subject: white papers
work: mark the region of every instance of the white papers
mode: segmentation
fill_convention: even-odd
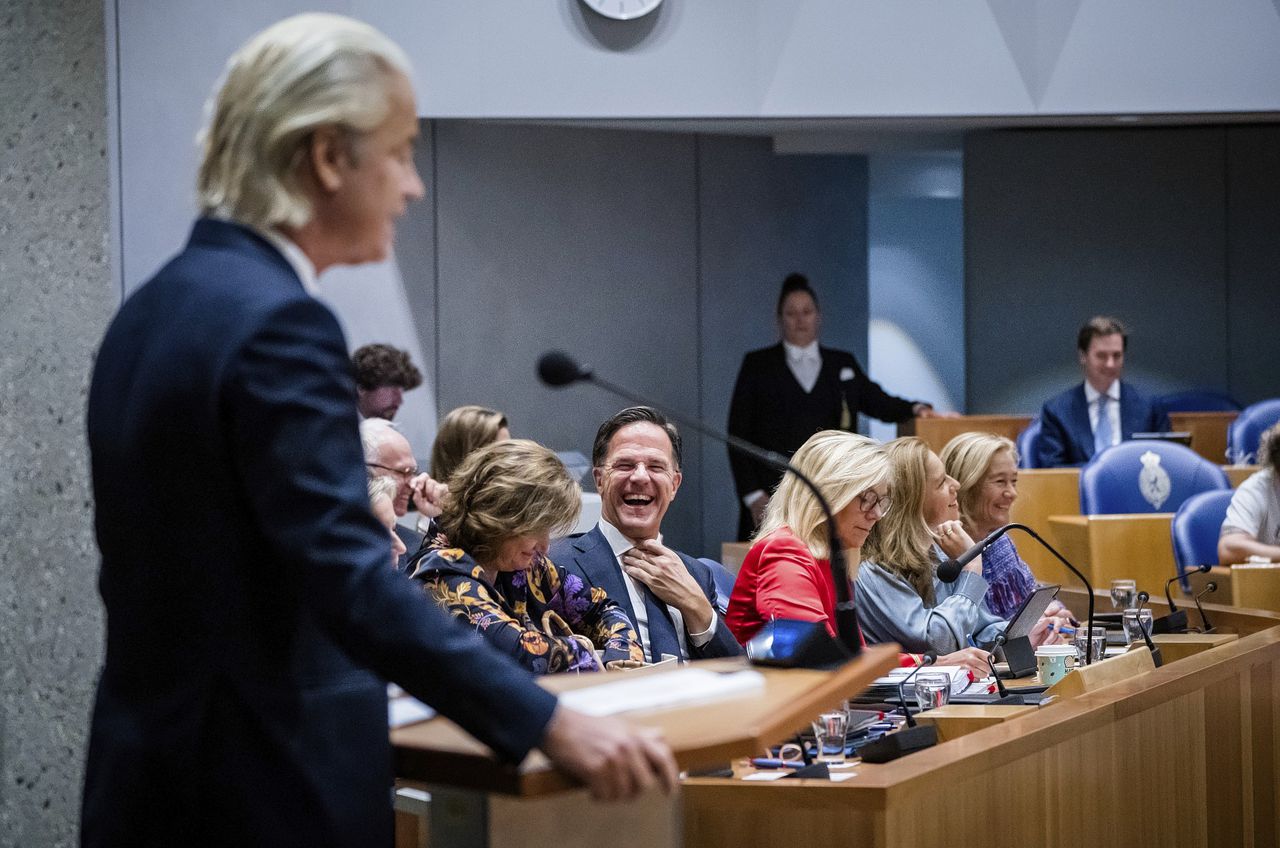
[[[683,669],[669,674],[651,674],[569,691],[560,695],[560,702],[567,707],[589,715],[602,716],[628,712],[675,708],[764,693],[764,676],[755,671],[747,670],[724,674],[698,669]]]
[[[869,688],[869,692],[879,697],[896,698],[898,684],[907,676],[916,671],[916,667],[900,667],[891,670],[888,675],[876,679]],[[920,667],[918,674],[940,673],[949,675],[951,682],[951,694],[956,695],[963,693],[972,683],[968,669],[962,666],[935,666]],[[902,688],[909,697],[913,694],[915,677]]]
[[[392,698],[389,702],[388,719],[390,728],[396,728],[426,720],[435,716],[436,712],[430,707],[420,701],[409,696]]]

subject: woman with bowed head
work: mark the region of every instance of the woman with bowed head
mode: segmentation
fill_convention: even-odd
[[[413,576],[442,608],[472,626],[499,649],[535,673],[600,670],[603,666],[624,667],[642,664],[645,656],[625,611],[602,590],[590,588],[546,558],[550,537],[574,526],[580,507],[580,489],[553,452],[527,439],[498,442],[472,452],[452,474],[439,521],[444,538],[418,564]]]

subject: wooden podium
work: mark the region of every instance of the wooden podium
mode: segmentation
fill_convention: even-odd
[[[1025,415],[967,415],[954,418],[915,418],[899,424],[897,432],[899,436],[917,436],[926,442],[933,451],[940,454],[945,444],[957,435],[967,432],[990,432],[1016,441],[1017,437],[1028,425],[1033,418]]]
[[[652,795],[632,804],[596,803],[569,777],[556,770],[540,752],[533,752],[518,767],[500,763],[486,747],[443,716],[391,731],[397,778],[428,785],[431,792],[431,844],[599,846],[602,833],[609,832],[609,847],[671,845],[679,843],[679,796]],[[786,739],[823,711],[834,708],[898,664],[897,645],[870,646],[857,658],[832,671],[756,668],[765,678],[765,693],[704,704],[620,715],[634,723],[661,727],[682,770],[716,766],[739,757],[758,756],[770,745]],[[624,679],[633,674],[662,675],[675,687],[687,669],[626,672],[540,678],[538,684],[556,693]],[[697,669],[733,671],[749,668],[745,658],[693,662]]]

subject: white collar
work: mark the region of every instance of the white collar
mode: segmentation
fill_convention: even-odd
[[[296,243],[276,230],[253,227],[254,231],[278,250],[297,275],[305,291],[312,297],[317,297],[319,293],[318,276],[313,263]]]
[[[1084,388],[1087,404],[1093,405],[1103,393],[1098,391],[1086,380],[1084,383]],[[1106,393],[1109,399],[1118,403],[1120,400],[1120,380],[1117,379],[1111,384]]]
[[[615,558],[637,546],[636,544],[622,534],[620,530],[602,517],[597,524],[611,548]],[[662,544],[662,536],[660,532],[656,540]]]
[[[802,362],[808,359],[817,359],[819,355],[819,349],[818,340],[816,339],[808,345],[802,347],[794,345],[784,340],[783,343],[787,358],[790,362]]]

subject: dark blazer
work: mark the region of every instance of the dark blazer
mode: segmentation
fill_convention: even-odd
[[[106,656],[91,724],[82,824],[84,845],[388,845],[392,842],[391,771],[385,681],[391,678],[515,762],[539,741],[556,703],[528,675],[440,611],[388,563],[389,539],[369,509],[350,364],[340,326],[326,306],[306,294],[293,270],[272,246],[244,227],[201,219],[184,250],[127,300],[109,327],[97,359],[89,396],[88,429],[101,565],[99,588],[107,611]],[[169,543],[175,526],[182,526],[183,549]]]
[[[601,588],[624,609],[633,624],[636,620],[635,611],[620,568],[608,542],[598,526],[589,532],[559,540],[551,546],[547,557],[566,571],[582,578],[589,586]],[[647,615],[650,631],[650,661],[658,661],[662,652],[677,654],[679,644],[672,621],[664,609],[654,609],[652,601]],[[687,641],[691,660],[739,655],[741,648],[718,612],[716,630],[711,640],[699,648]],[[718,608],[714,578],[706,564],[677,551],[678,555],[714,608]]]
[[[1047,401],[1041,411],[1041,432],[1038,444],[1037,467],[1045,468],[1083,465],[1094,455],[1094,439],[1083,382]],[[1171,428],[1167,414],[1156,401],[1144,395],[1132,385],[1122,381],[1120,408],[1121,440],[1130,440],[1135,432],[1168,432]]]
[[[825,429],[856,429],[858,412],[892,423],[912,418],[914,402],[889,395],[865,373],[851,353],[820,346],[822,365],[812,393],[804,392],[787,365],[784,345],[780,342],[774,346],[750,352],[744,357],[733,391],[728,420],[729,433],[761,447],[790,457],[813,433]],[[740,507],[739,538],[746,539],[753,529],[749,513],[741,503],[741,497],[759,489],[771,494],[782,474],[731,449],[729,455]]]

